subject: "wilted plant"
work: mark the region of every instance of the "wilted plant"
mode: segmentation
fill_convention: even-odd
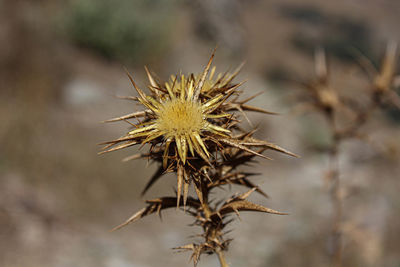
[[[363,126],[369,122],[372,118],[373,112],[390,104],[400,109],[400,98],[393,89],[399,86],[399,76],[396,76],[397,44],[389,42],[380,70],[376,69],[367,58],[360,56],[359,62],[370,78],[369,87],[364,91],[365,95],[369,97],[369,103],[359,103],[357,97],[347,96],[342,95],[331,84],[329,72],[325,52],[321,49],[316,50],[315,57],[315,68],[316,78],[302,84],[308,93],[303,108],[314,111],[322,115],[328,123],[330,133],[332,140],[330,144],[325,150],[329,157],[329,166],[327,178],[330,184],[330,196],[333,208],[332,219],[333,226],[331,235],[332,245],[332,263],[336,266],[342,266],[343,236],[343,186],[340,182],[340,172],[338,160],[339,156],[339,150],[343,142],[348,140],[355,139],[369,143],[368,134],[363,130]]]
[[[238,99],[241,93],[238,89],[243,83],[233,83],[234,78],[239,74],[241,66],[232,73],[216,74],[215,67],[211,68],[214,52],[201,75],[173,75],[169,81],[161,84],[145,67],[149,82],[149,95],[138,87],[129,73],[127,73],[132,84],[138,93],[138,97],[127,98],[141,103],[146,109],[106,121],[108,122],[126,121],[135,128],[117,139],[104,143],[106,145],[101,153],[113,151],[136,145],[150,145],[148,151],[128,157],[124,160],[147,158],[158,163],[159,167],[144,189],[143,194],[166,173],[173,172],[177,174],[177,185],[176,196],[162,197],[146,201],[147,206],[136,213],[115,229],[118,229],[147,215],[154,213],[160,214],[162,210],[174,207],[180,207],[181,197],[185,213],[194,217],[194,224],[202,227],[203,231],[201,235],[203,242],[180,246],[175,249],[192,251],[192,259],[196,267],[201,254],[217,254],[222,267],[227,265],[223,252],[227,250],[231,240],[225,236],[227,225],[234,220],[231,215],[237,214],[241,211],[251,211],[278,214],[282,213],[248,201],[248,197],[255,191],[265,196],[267,195],[249,180],[255,174],[241,171],[238,167],[253,162],[256,156],[269,159],[263,152],[270,149],[293,156],[294,154],[274,144],[254,137],[255,129],[246,132],[240,125],[239,114],[248,111],[270,114],[274,113],[246,104],[258,95],[242,100]],[[210,199],[210,195],[214,189],[230,184],[241,185],[249,189],[246,193],[233,195],[230,199]],[[196,196],[188,196],[189,185],[194,184]],[[140,122],[134,125],[129,119],[136,119]]]

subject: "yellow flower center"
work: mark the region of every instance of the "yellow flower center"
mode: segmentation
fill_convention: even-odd
[[[191,134],[195,132],[199,134],[203,126],[204,122],[202,110],[201,105],[196,102],[185,100],[178,99],[174,99],[167,102],[163,104],[162,108],[160,108],[159,116],[157,120],[157,127],[159,131],[164,132],[166,137],[186,136]]]

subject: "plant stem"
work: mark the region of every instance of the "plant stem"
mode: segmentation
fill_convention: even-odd
[[[217,253],[220,264],[221,267],[229,267],[229,266],[226,261],[223,251],[219,248],[216,249],[216,255]]]
[[[334,223],[331,235],[333,248],[332,259],[332,266],[338,267],[342,266],[342,234],[341,230],[342,226],[342,204],[343,206],[340,190],[341,185],[340,184],[339,170],[338,161],[338,144],[336,143],[330,155],[330,168],[332,185],[330,190],[331,200],[333,207],[333,221]]]
[[[203,218],[207,221],[211,221],[210,217],[213,211],[211,209],[209,205],[208,195],[209,191],[205,191],[207,192],[203,192],[203,200],[202,207],[204,211],[205,218]],[[220,264],[221,267],[229,267],[229,266],[226,261],[225,256],[221,247],[217,246],[214,250],[218,257]],[[216,228],[211,224],[210,225],[211,229],[210,231],[206,231],[206,238],[209,239],[214,240],[216,239],[220,241],[220,237]],[[207,182],[205,181],[204,185]]]

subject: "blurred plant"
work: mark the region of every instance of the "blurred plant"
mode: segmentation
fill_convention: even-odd
[[[192,21],[193,29],[197,37],[201,40],[211,44],[218,43],[222,45],[230,52],[232,57],[237,58],[243,56],[245,49],[245,42],[244,31],[242,27],[243,22],[241,20],[241,13],[243,9],[242,3],[238,0],[221,0],[217,1],[211,0],[197,0],[193,1],[185,1],[190,11],[190,17]]]
[[[74,0],[67,8],[62,24],[66,32],[73,42],[84,47],[92,49],[108,59],[113,59],[129,63],[142,59],[155,58],[159,56],[168,43],[168,37],[171,29],[173,16],[171,16],[173,5],[164,1],[149,1],[139,0],[135,1],[125,0],[108,1],[106,0]]]
[[[310,6],[302,4],[289,5],[285,4],[279,9],[282,15],[300,25],[295,33],[291,36],[291,42],[294,47],[312,56],[316,45],[324,47],[328,53],[345,62],[350,62],[353,58],[352,50],[348,47],[355,47],[369,57],[373,54],[372,45],[371,27],[368,23],[361,20],[336,14],[326,13],[314,6]]]
[[[372,118],[373,113],[378,109],[382,109],[389,105],[395,106],[400,110],[400,97],[396,94],[394,89],[399,86],[399,76],[395,76],[397,55],[397,44],[393,43],[389,43],[380,70],[376,69],[366,57],[360,56],[360,64],[370,77],[370,88],[366,93],[369,97],[369,103],[359,103],[358,96],[352,97],[342,95],[331,85],[328,67],[324,50],[318,48],[315,53],[315,66],[316,78],[302,84],[308,93],[305,101],[301,109],[314,111],[322,115],[328,123],[332,141],[324,150],[329,155],[329,167],[327,179],[330,183],[330,196],[333,207],[332,222],[333,220],[333,227],[331,235],[332,245],[332,263],[336,266],[342,266],[343,236],[344,232],[343,209],[343,193],[344,189],[340,182],[340,170],[338,162],[339,150],[343,142],[351,139],[355,139],[369,143],[367,133],[362,129]]]
[[[135,83],[130,75],[128,75],[139,96],[126,98],[142,103],[147,109],[109,120],[106,122],[124,121],[136,128],[120,138],[104,143],[106,145],[101,153],[113,151],[136,145],[150,145],[150,149],[146,152],[130,156],[124,160],[147,158],[159,163],[159,168],[145,187],[143,194],[167,172],[177,173],[177,187],[176,196],[162,197],[146,201],[147,205],[115,229],[120,228],[145,216],[155,213],[161,215],[162,210],[179,206],[183,191],[183,209],[185,213],[194,217],[194,225],[201,226],[203,242],[185,245],[175,248],[181,251],[192,250],[192,260],[196,266],[202,254],[217,254],[222,266],[228,266],[223,253],[227,249],[232,239],[226,238],[226,227],[233,221],[232,214],[239,215],[239,211],[248,211],[285,214],[248,201],[248,197],[255,191],[266,197],[267,195],[248,179],[255,174],[238,170],[239,166],[253,162],[256,156],[269,159],[261,153],[270,149],[293,156],[294,154],[274,144],[253,137],[255,130],[247,131],[241,128],[238,113],[244,114],[244,111],[253,111],[268,114],[274,113],[246,104],[256,96],[241,100],[237,100],[241,93],[238,89],[243,83],[232,83],[239,72],[241,66],[232,74],[215,74],[215,67],[211,68],[214,52],[202,74],[196,75],[175,75],[165,83],[159,83],[145,67],[148,77],[150,95],[146,95]],[[233,195],[230,199],[210,199],[211,194],[215,189],[228,184],[236,184],[249,188],[246,193]],[[197,196],[188,196],[188,190],[192,182]],[[140,123],[134,124],[127,120],[138,119]]]

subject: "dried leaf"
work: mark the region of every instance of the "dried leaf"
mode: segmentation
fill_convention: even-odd
[[[143,208],[134,214],[128,219],[125,222],[114,228],[110,231],[114,231],[119,229],[127,225],[155,212],[159,213],[164,209],[175,207],[177,202],[177,198],[175,197],[161,197],[163,198],[159,198],[151,200],[147,200],[146,203],[149,203],[147,207]],[[199,201],[190,197],[188,197],[187,202],[187,206],[191,207],[195,209],[199,208],[201,206]]]
[[[246,211],[262,212],[280,215],[287,215],[287,213],[283,213],[263,206],[250,202],[246,200],[236,200],[238,201],[233,201],[224,205],[219,209],[218,213],[222,216],[233,212]],[[212,216],[213,217],[218,216],[215,212]]]
[[[256,175],[255,173],[249,173],[235,172],[237,173],[232,173],[221,178],[216,180],[215,182],[211,182],[206,185],[209,189],[209,190],[215,187],[216,187],[227,184],[233,184],[242,185],[248,188],[256,188],[255,190],[262,195],[267,198],[269,198],[269,196],[256,185],[249,181],[245,176]]]

